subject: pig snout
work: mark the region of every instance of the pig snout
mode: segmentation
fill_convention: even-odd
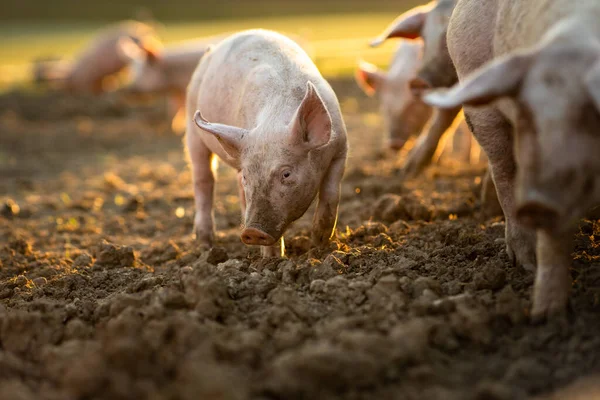
[[[242,242],[247,245],[273,246],[276,242],[276,239],[272,236],[260,229],[252,227],[248,227],[242,232],[241,237]]]
[[[516,216],[520,223],[530,228],[535,229],[556,230],[561,216],[560,208],[549,198],[539,191],[533,190],[529,190],[518,200],[516,212]]]

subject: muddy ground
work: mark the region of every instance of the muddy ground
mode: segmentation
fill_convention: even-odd
[[[0,399],[61,399],[523,399],[552,392],[600,368],[600,221],[583,221],[579,229],[574,256],[572,310],[568,317],[534,325],[528,320],[533,274],[513,267],[503,250],[503,219],[483,217],[478,198],[483,165],[468,165],[447,159],[429,169],[421,179],[403,182],[397,171],[403,160],[381,151],[384,138],[375,100],[363,97],[350,80],[332,82],[341,100],[352,146],[341,202],[337,238],[328,251],[309,249],[310,215],[306,215],[285,236],[289,259],[259,259],[257,249],[245,247],[239,240],[240,218],[233,171],[221,168],[215,210],[218,233],[217,247],[203,254],[192,241],[193,197],[180,137],[170,132],[163,101],[131,106],[116,98],[69,97],[55,93],[10,92],[0,97]]]

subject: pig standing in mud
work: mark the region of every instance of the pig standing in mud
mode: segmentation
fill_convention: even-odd
[[[532,317],[544,317],[565,310],[571,285],[570,268],[573,230],[578,221],[592,207],[600,202],[600,5],[597,0],[551,0],[539,1],[517,0],[460,0],[448,27],[448,48],[461,82],[446,93],[430,93],[425,100],[436,107],[454,108],[464,104],[467,119],[477,139],[488,155],[493,176],[506,219],[506,251],[516,263],[528,269],[537,269],[533,295]]]
[[[315,246],[325,246],[334,233],[340,196],[340,184],[344,172],[347,153],[346,130],[336,95],[303,49],[295,42],[281,34],[264,30],[248,30],[233,35],[210,50],[202,59],[188,87],[186,144],[192,167],[196,211],[194,229],[198,242],[209,247],[213,240],[213,222],[212,209],[215,178],[211,169],[211,160],[215,155],[238,171],[239,190],[244,226],[241,239],[247,245],[260,245],[263,256],[283,255],[283,234],[288,226],[304,214],[318,194],[318,201],[313,221],[312,241]]]
[[[384,30],[382,34],[371,42],[371,46],[378,46],[389,38],[422,39],[424,46],[421,65],[417,70],[416,74],[409,84],[414,94],[420,96],[425,89],[450,87],[459,81],[457,73],[447,48],[446,33],[451,16],[458,0],[434,0],[426,5],[417,7],[399,16]],[[439,109],[434,124],[424,133],[407,159],[405,167],[412,176],[416,176],[429,164],[444,133],[454,122],[461,111],[461,106],[451,108]],[[501,208],[499,204],[495,187],[488,168],[483,180],[481,199],[485,212],[489,215],[496,215],[501,213]]]
[[[421,54],[423,46],[421,42],[415,41],[402,40],[391,62],[389,70],[385,72],[380,70],[374,65],[361,61],[355,75],[356,81],[367,95],[377,94],[380,100],[382,116],[389,131],[389,147],[393,150],[400,150],[411,136],[419,135],[431,119],[434,109],[412,94],[408,83],[414,78],[420,65]],[[446,114],[445,109],[440,113],[435,109],[435,116],[431,122],[430,130],[437,133],[419,137],[419,143],[415,149],[428,149],[432,151],[428,158],[430,160],[438,145],[437,141],[431,146],[424,145],[422,140],[429,140],[438,133],[443,134],[448,128],[444,118]],[[419,165],[411,161],[423,157],[415,151],[411,155],[404,168],[406,176],[416,175],[420,172]],[[456,130],[454,144],[461,143],[458,139],[465,136],[470,139],[471,135],[462,118],[458,118],[454,127]],[[467,161],[477,161],[473,150],[470,141],[464,146],[468,152]]]
[[[183,131],[185,127],[185,99],[187,87],[200,60],[210,46],[215,45],[232,34],[222,34],[200,39],[187,41],[166,47],[162,49],[153,46],[148,48],[144,42],[136,42],[126,38],[121,39],[119,46],[123,60],[129,63],[131,67],[130,82],[120,92],[134,95],[145,94],[165,94],[169,96],[171,111],[173,116],[172,129],[177,132]]]
[[[99,32],[83,52],[79,54],[71,64],[64,61],[37,62],[34,66],[34,73],[36,81],[54,84],[69,92],[90,92],[96,94],[106,91],[104,85],[106,78],[121,71],[127,64],[122,58],[118,49],[118,44],[121,39],[127,38],[138,43],[142,43],[147,47],[157,41],[154,29],[148,25],[139,22],[125,21],[113,26],[108,27]]]

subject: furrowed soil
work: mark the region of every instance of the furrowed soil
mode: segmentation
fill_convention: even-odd
[[[574,279],[570,311],[566,317],[533,324],[529,317],[533,273],[512,266],[504,250],[504,220],[484,216],[478,197],[484,165],[470,165],[447,158],[429,168],[421,178],[404,181],[398,172],[404,158],[383,152],[385,139],[375,100],[363,97],[350,80],[332,82],[342,104],[352,149],[343,186],[337,236],[328,250],[310,249],[311,210],[285,234],[287,259],[260,259],[258,250],[241,244],[239,207],[234,172],[224,166],[220,167],[215,200],[216,247],[202,252],[191,236],[194,211],[190,172],[183,154],[181,136],[171,133],[163,101],[130,104],[116,97],[72,97],[56,93],[9,92],[0,97],[0,399],[499,399],[544,398],[584,376],[593,376],[600,366],[600,221],[582,220],[577,233],[571,273]],[[564,399],[599,389],[600,379],[589,378],[567,394],[555,394],[553,398]]]

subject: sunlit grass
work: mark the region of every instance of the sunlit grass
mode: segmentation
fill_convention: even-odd
[[[287,17],[191,23],[169,23],[160,28],[160,36],[166,44],[179,41],[251,28],[264,28],[299,35],[311,42],[316,64],[326,76],[348,75],[354,71],[357,60],[361,58],[381,66],[386,66],[396,45],[393,41],[375,49],[368,48],[368,40],[377,35],[397,14],[366,14],[362,13],[315,16]],[[81,50],[101,26],[92,24],[56,23],[31,24],[14,22],[0,24],[0,39],[2,43],[0,50],[0,85],[18,81],[27,81],[31,75],[30,65],[31,61],[40,57],[58,56],[71,57]]]

